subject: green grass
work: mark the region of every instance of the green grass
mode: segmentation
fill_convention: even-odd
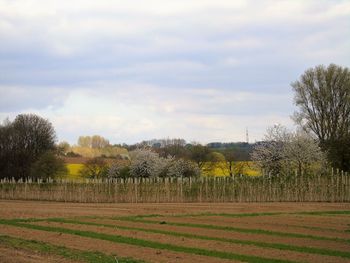
[[[103,253],[99,252],[85,251],[75,249],[71,249],[66,247],[54,245],[38,241],[32,240],[27,240],[15,237],[12,237],[4,235],[0,235],[0,244],[11,248],[29,250],[27,251],[39,252],[45,254],[53,255],[57,255],[71,260],[84,262],[95,263],[115,263],[116,259],[122,263],[140,263],[145,261],[136,260],[129,258],[121,258],[114,255],[107,255]]]
[[[91,222],[82,221],[69,219],[57,218],[51,218],[46,221],[65,223],[87,225],[100,226],[117,229],[132,230],[140,231],[144,232],[162,234],[174,236],[179,237],[184,237],[194,239],[217,241],[245,245],[251,245],[264,248],[269,248],[307,253],[322,255],[342,257],[345,258],[350,258],[350,252],[346,252],[334,250],[326,249],[322,249],[310,247],[298,246],[276,243],[269,243],[256,241],[242,240],[226,238],[213,237],[193,234],[162,230],[155,229],[151,229],[136,227],[132,227]]]
[[[283,232],[273,231],[261,229],[254,229],[242,228],[227,226],[223,226],[207,224],[189,223],[170,222],[160,221],[156,221],[139,218],[139,217],[128,216],[126,217],[116,217],[110,218],[114,220],[129,221],[142,223],[155,224],[161,224],[159,223],[175,226],[191,227],[198,228],[207,229],[222,230],[242,233],[253,234],[260,234],[267,235],[284,237],[299,238],[306,238],[316,240],[323,240],[332,241],[345,242],[350,243],[350,240],[341,238],[333,237],[316,236],[314,235],[295,233]]]
[[[13,226],[38,230],[43,231],[63,233],[68,234],[86,237],[95,239],[104,240],[116,243],[120,243],[156,249],[166,250],[184,253],[213,257],[225,259],[236,260],[255,263],[282,262],[293,262],[293,261],[273,259],[255,256],[245,255],[226,252],[214,250],[211,250],[193,247],[189,247],[181,246],[142,239],[122,236],[118,235],[113,235],[107,234],[88,231],[75,230],[59,227],[52,227],[48,226],[34,225],[26,223],[22,223],[17,221],[11,220],[0,219],[0,224],[10,225]]]
[[[346,215],[350,214],[350,210],[342,210],[338,211],[312,211],[290,212],[271,212],[249,213],[214,213],[208,212],[192,214],[185,214],[167,215],[165,216],[178,217],[191,217],[212,216],[233,217],[233,218],[252,217],[268,216],[285,215]],[[164,215],[158,214],[148,214],[144,215],[138,215],[132,216],[130,217],[139,218],[163,217],[164,217]]]
[[[329,211],[307,212],[297,212],[293,213],[277,212],[273,212],[251,213],[240,213],[236,214],[228,213],[213,213],[207,212],[196,214],[185,214],[173,215],[173,217],[190,217],[213,216],[218,216],[235,218],[252,217],[268,216],[285,215],[299,215],[297,214],[306,215],[345,215],[350,214],[350,211],[344,210],[346,211]],[[326,230],[336,232],[344,232],[339,230],[329,228],[317,227],[310,226],[292,225],[285,225],[286,226],[296,227],[314,230],[322,230],[320,231]],[[162,215],[151,215],[148,217],[159,217]],[[140,218],[144,218],[146,216],[137,216]],[[344,231],[347,232],[349,231]]]
[[[339,210],[337,211],[321,211],[301,212],[297,212],[291,214],[308,215],[350,215],[350,210]]]
[[[282,212],[271,212],[253,213],[239,213],[235,214],[227,213],[217,213],[203,212],[205,213],[193,214],[187,214],[177,215],[174,217],[194,217],[209,216],[213,216],[232,217],[239,218],[244,217],[252,217],[265,216],[278,215],[285,214]]]
[[[195,214],[186,214],[172,215],[175,217],[188,217],[213,216],[232,217],[236,218],[247,217],[270,216],[281,215],[320,215],[320,216],[325,215],[350,215],[350,210],[342,210],[340,211],[312,211],[290,212],[272,212],[250,213],[215,213],[207,212]]]

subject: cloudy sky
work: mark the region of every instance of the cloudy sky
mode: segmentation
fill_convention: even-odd
[[[245,130],[248,126],[251,141],[261,139],[267,126],[279,123],[292,127],[293,123],[290,117],[295,109],[290,83],[296,80],[306,69],[316,65],[334,63],[349,67],[350,57],[350,1],[296,0],[285,1],[201,0],[131,0],[127,1],[107,0],[71,0],[67,1],[39,0],[0,0],[0,121],[9,116],[12,120],[18,113],[36,113],[50,120],[56,128],[58,139],[76,142],[78,136],[97,134],[107,137],[113,143],[133,143],[146,139],[170,137],[180,137],[189,141],[196,140],[204,143],[212,141],[245,141]]]

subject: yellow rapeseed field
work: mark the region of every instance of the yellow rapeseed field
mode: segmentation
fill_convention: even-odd
[[[80,171],[84,166],[84,164],[67,164],[68,174],[67,179],[82,179],[81,174],[80,176]]]
[[[202,170],[204,176],[229,176],[229,172],[228,168],[223,161],[222,163],[218,163],[212,164],[209,163],[205,164]],[[254,167],[253,162],[249,161],[247,162],[235,162],[234,165],[234,174],[242,174],[252,176],[257,176],[261,175],[259,171],[255,168]],[[80,175],[80,171],[84,166],[84,164],[67,164],[68,173],[67,178],[68,179],[80,179],[84,178]]]

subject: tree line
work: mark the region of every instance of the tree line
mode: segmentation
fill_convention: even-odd
[[[127,154],[128,164],[116,165],[106,164],[104,159],[99,157],[110,157],[123,148],[117,145],[111,146],[109,141],[101,136],[80,136],[78,142],[81,151],[88,149],[92,157],[96,157],[87,162],[84,173],[89,174],[93,177],[108,176],[130,176],[139,177],[162,176],[199,176],[204,167],[209,165],[222,166],[233,177],[237,172],[237,161],[251,158],[263,173],[271,175],[289,174],[293,172],[300,174],[306,174],[312,171],[322,172],[323,167],[329,166],[345,171],[350,171],[350,73],[348,68],[331,64],[327,67],[320,65],[305,71],[298,80],[292,83],[297,109],[293,117],[298,127],[296,131],[290,131],[279,125],[268,128],[264,140],[253,145],[243,143],[234,145],[215,143],[204,145],[193,143],[188,145],[184,140],[176,139],[153,140],[130,146],[124,145],[127,149],[123,154]],[[73,149],[66,143],[56,144],[56,136],[54,128],[49,121],[34,114],[20,114],[11,122],[8,118],[0,124],[0,178],[13,178],[58,176],[67,173],[64,163],[60,156],[70,154],[80,155],[66,149]]]

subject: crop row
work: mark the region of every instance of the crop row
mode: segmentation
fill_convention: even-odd
[[[321,248],[310,246],[302,246],[271,242],[251,240],[246,240],[231,238],[217,237],[198,232],[194,234],[177,230],[167,230],[161,229],[161,225],[178,226],[202,229],[221,230],[232,232],[247,233],[256,234],[264,236],[274,236],[316,240],[337,242],[345,244],[349,244],[350,240],[346,239],[312,235],[306,235],[295,233],[272,231],[261,229],[245,228],[241,228],[229,226],[220,226],[207,224],[176,223],[163,221],[162,216],[156,215],[150,215],[146,216],[112,217],[97,218],[99,217],[65,218],[29,219],[17,219],[9,220],[1,219],[0,224],[17,227],[57,233],[62,233],[101,240],[109,241],[114,243],[125,244],[142,247],[211,257],[249,262],[292,262],[292,261],[239,253],[236,253],[212,249],[184,246],[135,237],[126,236],[117,234],[107,234],[103,232],[75,228],[71,226],[91,226],[108,229],[115,229],[128,230],[148,233],[153,234],[159,234],[176,237],[197,240],[202,240],[222,242],[230,244],[237,244],[245,246],[253,246],[265,249],[271,249],[294,252],[350,259],[350,253],[345,251]],[[144,224],[152,224],[159,227],[159,229],[140,226],[131,226],[120,224],[123,222],[128,222]],[[330,212],[306,212],[298,213],[310,216],[317,214],[319,216],[332,214],[331,210]],[[232,216],[242,217],[251,216],[264,216],[264,213],[258,214],[255,213],[251,214],[232,214]],[[348,215],[350,211],[341,211],[338,213],[334,211],[333,215]],[[109,260],[113,259],[112,255],[97,254],[101,257]],[[95,254],[87,255],[82,260],[89,262],[90,258],[93,258]],[[81,256],[83,252],[76,251],[71,252],[67,251],[68,255],[76,253]],[[44,223],[59,223],[59,226],[41,224]],[[114,223],[103,223],[104,220],[112,221]],[[130,259],[125,260],[132,260],[124,262],[137,262]],[[227,213],[225,216],[231,216]],[[109,261],[100,261],[103,262],[111,262]]]

